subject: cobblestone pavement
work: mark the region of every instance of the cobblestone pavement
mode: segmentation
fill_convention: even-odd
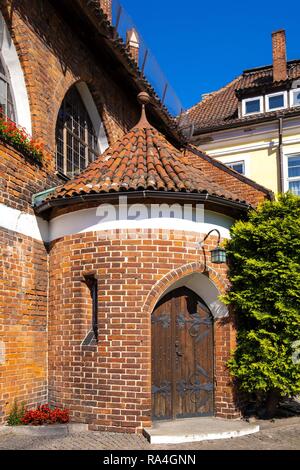
[[[85,432],[58,438],[23,436],[16,436],[11,429],[0,432],[0,450],[6,450],[10,449],[21,450],[136,450],[248,450],[300,450],[300,417],[277,420],[274,422],[264,422],[260,423],[261,431],[255,434],[238,438],[176,445],[150,445],[146,439],[140,435],[98,432]]]

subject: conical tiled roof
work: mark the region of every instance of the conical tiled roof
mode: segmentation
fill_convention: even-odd
[[[200,169],[194,167],[188,155],[178,150],[166,140],[166,138],[150,125],[145,128],[141,126],[134,128],[111,146],[96,161],[89,165],[87,169],[74,179],[59,187],[47,197],[47,201],[59,198],[70,198],[81,195],[144,190],[171,192],[203,193],[237,201],[237,196],[214,182]]]

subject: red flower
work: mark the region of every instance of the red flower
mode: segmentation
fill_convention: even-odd
[[[34,410],[30,410],[26,411],[24,416],[21,420],[23,424],[27,425],[29,424],[34,425],[38,425],[60,423],[69,423],[69,411],[66,409],[61,409],[57,408],[51,409],[47,403],[38,407]]]
[[[16,125],[16,123],[6,116],[1,115],[1,107],[0,109],[0,139],[2,136],[3,139],[12,145],[15,146],[22,151],[22,150],[27,154],[40,161],[43,156],[43,144],[37,142],[28,135],[25,129]]]

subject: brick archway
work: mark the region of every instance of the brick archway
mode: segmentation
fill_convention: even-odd
[[[155,306],[161,297],[167,289],[178,281],[186,277],[191,274],[197,273],[202,274],[204,273],[205,267],[203,263],[199,262],[192,262],[194,263],[189,263],[173,270],[168,273],[153,286],[146,299],[142,309],[142,312],[150,317]],[[209,267],[206,267],[206,271],[208,274],[209,279],[213,282],[221,294],[224,294],[229,284],[226,280],[221,277],[216,271]]]

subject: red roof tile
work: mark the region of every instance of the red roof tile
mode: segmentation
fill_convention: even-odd
[[[200,168],[195,168],[189,156],[189,152],[183,153],[170,144],[162,134],[152,127],[136,127],[113,145],[84,171],[79,176],[59,187],[47,197],[47,201],[60,198],[71,198],[75,196],[91,194],[121,192],[143,190],[194,193],[204,193],[236,201],[244,202],[244,199],[239,199],[234,193],[218,184]]]

